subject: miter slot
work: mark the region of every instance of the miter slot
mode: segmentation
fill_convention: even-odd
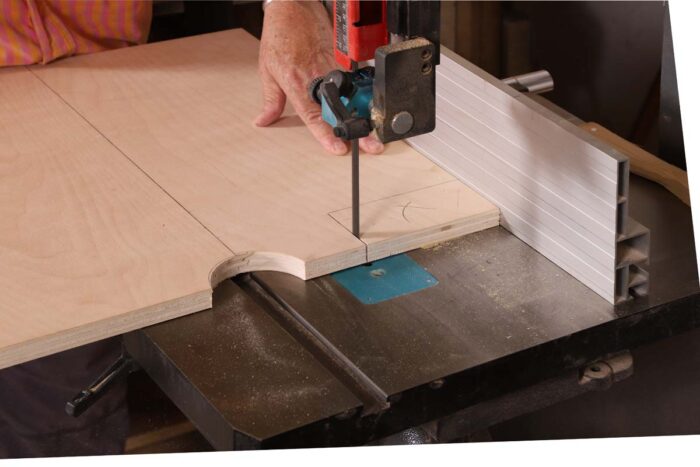
[[[635,296],[644,296],[649,294],[649,272],[636,265],[631,265],[629,269],[629,291]]]
[[[377,413],[389,408],[388,395],[337,348],[296,311],[273,291],[261,280],[257,278],[252,274],[243,274],[232,280],[274,319],[296,340],[313,355],[316,359],[348,388],[357,398],[363,402],[363,416]]]
[[[629,266],[625,265],[625,266],[620,267],[615,270],[615,305],[626,301],[631,298],[629,292],[629,277],[630,275]]]
[[[620,239],[617,246],[616,257],[616,265],[619,267],[628,264],[640,264],[648,262],[650,237],[648,229],[647,229],[633,219],[629,218],[629,224],[630,224],[628,233],[619,237]]]
[[[629,161],[630,160],[626,159],[618,162],[618,195],[623,198],[627,198],[629,190]]]
[[[626,264],[616,270],[616,298],[615,303],[618,304],[633,298],[648,295],[649,291],[649,272],[636,264]]]
[[[616,253],[616,303],[639,296],[647,295],[649,288],[649,273],[642,266],[648,263],[649,259],[650,235],[649,230],[632,218],[628,218],[627,232],[619,235]]]
[[[627,230],[628,220],[628,203],[626,199],[627,198],[619,197],[616,214],[616,229],[617,239],[624,235]]]
[[[635,239],[634,241],[627,241],[619,245],[617,253],[617,266],[621,267],[626,265],[643,263],[649,258],[643,249],[638,248],[636,244],[639,240]]]
[[[629,160],[625,160],[618,163],[618,198],[617,221],[617,230],[618,234],[623,234],[627,231],[628,223],[628,205],[629,175]]]

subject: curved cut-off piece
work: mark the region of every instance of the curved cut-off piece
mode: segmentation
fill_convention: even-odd
[[[223,281],[242,273],[260,271],[275,271],[290,274],[303,280],[306,279],[306,269],[304,261],[292,256],[278,253],[266,252],[252,252],[243,254],[236,255],[220,263],[211,271],[209,279],[212,289],[219,285]]]

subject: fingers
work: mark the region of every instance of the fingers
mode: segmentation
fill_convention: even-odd
[[[286,101],[288,98],[295,110],[315,138],[327,152],[337,155],[345,155],[348,151],[348,144],[341,139],[334,136],[332,129],[322,118],[320,106],[311,100],[307,93],[306,85],[302,84],[303,78],[293,78],[286,81],[290,83],[282,89],[275,80],[266,70],[262,69],[260,74],[263,87],[263,109],[253,123],[258,126],[267,126],[278,120],[284,111]],[[372,154],[380,154],[384,149],[384,145],[373,136],[369,136],[360,139],[360,147],[362,151]]]
[[[286,95],[273,78],[265,71],[261,71],[260,75],[263,87],[263,107],[262,111],[254,121],[255,125],[263,127],[270,125],[279,119],[284,109],[286,101]]]
[[[384,145],[373,135],[368,136],[360,139],[360,146],[361,150],[371,154],[378,154],[382,153],[384,149]]]
[[[296,81],[290,85],[287,95],[295,110],[312,134],[327,151],[337,155],[344,155],[348,150],[348,145],[342,140],[334,136],[332,129],[322,118],[320,106],[311,100],[307,93],[305,85],[301,85]]]

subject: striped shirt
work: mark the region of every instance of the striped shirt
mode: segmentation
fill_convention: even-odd
[[[143,43],[147,40],[151,20],[152,8],[151,1],[127,0],[0,0],[0,66],[12,65],[45,64],[62,57],[99,51]]]

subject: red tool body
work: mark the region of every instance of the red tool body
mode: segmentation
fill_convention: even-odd
[[[334,5],[334,52],[337,63],[347,70],[351,70],[353,62],[357,63],[368,60],[373,59],[377,48],[388,44],[387,19],[387,0],[335,0]]]
[[[439,64],[439,42],[440,2],[418,0],[354,0],[336,0],[333,7],[334,41],[334,58],[343,70],[332,70],[324,76],[315,78],[309,85],[309,96],[321,106],[323,120],[332,125],[334,135],[350,142],[352,151],[352,233],[360,239],[359,191],[359,140],[374,131],[379,141],[386,143],[430,132],[435,128],[435,66]],[[373,59],[375,65],[359,68],[357,64]]]

